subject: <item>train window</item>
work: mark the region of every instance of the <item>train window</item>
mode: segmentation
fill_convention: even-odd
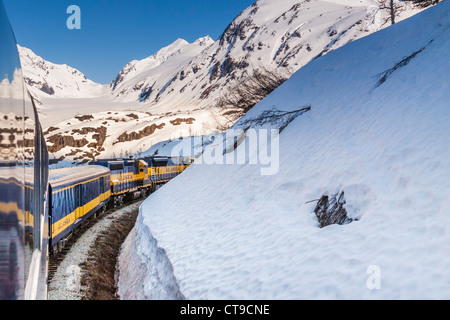
[[[123,170],[124,169],[123,164],[110,164],[110,170],[113,171]]]

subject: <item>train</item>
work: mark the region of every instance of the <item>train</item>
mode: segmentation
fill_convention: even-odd
[[[90,162],[89,165],[56,169],[49,170],[49,204],[50,236],[49,241],[50,255],[55,255],[63,249],[66,242],[77,228],[87,219],[94,215],[100,214],[110,208],[122,205],[127,201],[143,198],[155,191],[161,185],[171,180],[181,173],[194,161],[187,157],[147,157],[135,159],[103,159]]]
[[[16,41],[3,4],[0,0],[0,39],[2,43],[0,51],[0,101],[0,300],[40,300],[47,299],[49,258],[60,251],[66,241],[87,219],[115,206],[120,205],[129,200],[147,196],[160,186],[184,171],[192,162],[191,158],[151,157],[143,157],[136,159],[106,159],[93,161],[87,165],[71,168],[49,169],[49,155],[34,100],[27,90],[24,81]]]

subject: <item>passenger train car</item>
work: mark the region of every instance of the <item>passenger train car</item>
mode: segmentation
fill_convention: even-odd
[[[105,211],[111,196],[110,175],[110,171],[104,167],[96,166],[84,166],[75,168],[63,168],[50,170],[49,181],[49,202],[50,204],[49,213],[51,229],[50,236],[50,246],[55,253],[64,247],[66,237],[69,235],[88,218],[94,214]]]

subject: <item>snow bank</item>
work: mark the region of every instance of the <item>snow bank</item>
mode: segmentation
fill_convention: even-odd
[[[278,175],[262,176],[258,165],[193,165],[145,201],[133,235],[127,239],[121,258],[120,294],[123,299],[173,298],[163,288],[177,285],[184,298],[192,299],[450,299],[450,293],[450,229],[450,180],[449,73],[449,38],[450,3],[446,1],[411,18],[319,58],[298,71],[292,78],[251,110],[245,118],[250,119],[273,107],[287,111],[311,104],[311,110],[291,122],[280,134]],[[315,204],[306,202],[345,190],[347,212],[361,220],[342,226],[336,225],[320,228],[313,212]],[[385,73],[388,77],[383,84],[378,83]],[[156,252],[164,252],[162,260]]]
[[[136,226],[129,235],[122,249],[123,253],[119,258],[119,264],[121,267],[119,270],[119,296],[128,299],[135,299],[139,300],[150,299],[162,300],[163,299],[182,299],[184,298],[180,291],[174,275],[172,266],[167,257],[165,250],[157,246],[157,242],[146,225],[142,223],[142,215],[140,214]],[[157,263],[151,264],[144,263],[140,260],[141,256],[144,261],[154,261]]]

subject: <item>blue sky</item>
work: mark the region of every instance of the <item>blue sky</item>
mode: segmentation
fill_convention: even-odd
[[[18,42],[20,45],[30,48],[37,54],[47,60],[59,64],[66,64],[83,72],[89,79],[101,83],[109,83],[128,61],[147,57],[179,38],[192,42],[201,37],[208,35],[217,40],[228,25],[239,13],[256,0],[68,0],[3,0]],[[66,22],[70,15],[65,12],[70,5],[78,5],[81,10],[81,30],[68,30]]]

